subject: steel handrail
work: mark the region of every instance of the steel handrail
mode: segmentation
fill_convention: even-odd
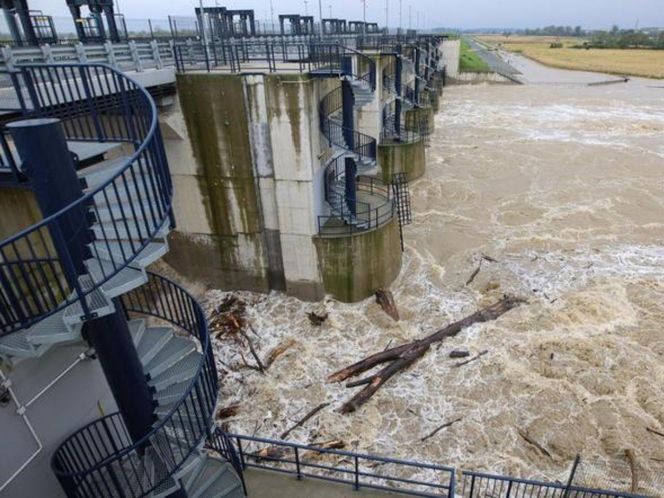
[[[133,261],[155,236],[170,216],[172,197],[172,188],[160,134],[158,130],[158,117],[155,103],[147,91],[133,79],[105,64],[33,64],[20,67],[17,71],[24,76],[30,92],[33,108],[25,110],[28,115],[47,116],[50,107],[60,104],[76,104],[72,102],[54,102],[48,107],[39,99],[31,74],[38,72],[68,68],[80,70],[82,85],[88,84],[84,78],[91,75],[91,69],[107,71],[117,79],[113,82],[122,83],[120,90],[136,92],[143,98],[141,104],[149,110],[149,125],[133,153],[119,169],[105,181],[65,207],[0,243],[0,254],[6,259],[5,253],[14,253],[17,259],[5,261],[19,265],[28,264],[35,257],[30,237],[36,233],[43,242],[45,237],[42,230],[57,229],[59,221],[79,210],[95,205],[94,198],[101,193],[109,198],[108,186],[113,186],[116,196],[110,196],[120,203],[120,194],[116,182],[121,176],[125,181],[125,194],[131,195],[124,175],[131,170],[133,177],[144,169],[151,170],[150,180],[152,184],[150,189],[144,185],[150,201],[150,209],[157,209],[158,215],[152,212],[151,223],[146,216],[141,225],[136,224],[136,229],[145,231],[144,243],[136,244],[137,249],[126,258],[124,254],[120,265],[115,265],[112,271],[104,273],[102,280],[94,282],[94,286],[84,289],[75,281],[66,283],[64,290],[59,282],[61,289],[66,295],[57,306],[48,306],[46,312],[32,313],[28,310],[26,319],[12,323],[4,335],[31,325],[76,302],[80,302],[83,310],[87,313],[86,297],[107,282]],[[60,245],[65,255],[57,254],[65,275],[71,265],[69,249],[64,245]],[[18,254],[17,246],[22,242],[30,248],[31,258],[25,259]],[[79,105],[89,104],[93,110],[92,95],[86,95],[86,100]],[[21,284],[13,282],[12,289],[21,289]],[[78,94],[80,93],[79,82],[75,82]],[[137,196],[139,189],[135,184],[134,189]],[[70,86],[67,91],[71,95],[72,91]],[[145,210],[146,206],[141,204],[140,208]],[[6,285],[9,279],[4,275]],[[40,291],[29,289],[31,293]],[[130,205],[126,210],[133,209]],[[15,298],[26,296],[11,296]]]
[[[77,489],[83,485],[87,477],[108,469],[128,455],[142,451],[174,419],[174,415],[190,400],[201,380],[208,384],[209,394],[214,396],[207,413],[195,412],[205,424],[205,429],[200,431],[200,435],[190,444],[189,451],[179,458],[179,462],[170,466],[169,472],[161,481],[152,483],[151,488],[144,491],[139,496],[145,496],[171,477],[194,452],[202,441],[208,437],[218,389],[218,379],[210,340],[209,329],[204,311],[196,299],[184,289],[167,278],[157,274],[149,272],[151,283],[147,284],[148,289],[156,282],[161,291],[166,287],[177,294],[177,298],[165,305],[163,292],[146,298],[146,286],[134,290],[121,297],[126,312],[152,316],[166,321],[178,327],[198,341],[202,357],[195,374],[181,397],[163,418],[153,425],[152,429],[139,440],[117,450],[112,454],[91,466],[75,471],[63,471],[59,465],[65,457],[65,451],[67,444],[75,440],[80,434],[88,434],[88,430],[119,414],[117,413],[107,415],[87,424],[71,435],[60,446],[52,458],[52,467],[58,478],[65,481],[77,478],[84,478],[75,484]],[[158,299],[162,312],[147,308],[154,298]],[[188,419],[187,423],[181,422],[182,426],[192,427],[194,423]],[[194,309],[193,316],[190,316],[188,306]],[[141,297],[145,299],[145,307],[141,307]]]

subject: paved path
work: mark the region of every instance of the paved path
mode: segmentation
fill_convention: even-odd
[[[405,495],[397,493],[361,489],[356,492],[351,485],[306,478],[298,481],[294,476],[265,470],[253,469],[248,469],[243,473],[247,486],[248,498],[380,498],[394,498]]]
[[[488,50],[474,39],[468,38],[467,40],[470,46],[477,54],[480,57],[488,64],[491,70],[497,73],[513,77],[520,74],[519,70],[518,70],[506,62],[493,51]]]

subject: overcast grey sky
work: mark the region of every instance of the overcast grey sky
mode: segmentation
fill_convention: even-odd
[[[535,27],[553,24],[558,25],[580,25],[591,28],[609,27],[615,23],[623,27],[646,26],[664,26],[664,0],[425,0],[402,0],[402,27],[408,27],[408,12],[411,5],[411,27],[416,28],[418,12],[421,25],[467,28],[478,27]],[[116,0],[122,13],[128,18],[164,18],[168,15],[193,15],[193,9],[199,0]],[[362,19],[362,0],[321,0],[324,17],[328,17],[331,8],[332,16],[350,19]],[[254,8],[259,19],[270,18],[270,0],[218,0],[216,4],[232,8]],[[28,0],[30,7],[52,15],[64,15],[68,13],[65,0]],[[305,0],[272,0],[275,16],[281,13],[305,13]],[[367,20],[385,24],[385,0],[367,0]],[[389,0],[389,26],[399,26],[399,0]],[[318,18],[318,0],[308,0],[307,10]],[[215,5],[215,0],[204,0],[204,5]]]

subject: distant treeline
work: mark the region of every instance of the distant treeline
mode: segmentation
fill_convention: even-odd
[[[586,48],[649,48],[664,49],[664,31],[653,31],[633,30],[621,30],[618,26],[614,26],[610,31],[593,32],[588,41],[582,45]]]
[[[532,29],[525,29],[522,33],[528,36],[555,36],[578,37],[586,37],[586,31],[580,26],[573,27],[571,26],[551,26],[547,26],[547,27]]]

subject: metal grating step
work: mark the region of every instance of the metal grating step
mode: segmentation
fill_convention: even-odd
[[[146,467],[150,477],[150,482],[157,485],[150,495],[151,498],[165,498],[180,488],[179,483],[170,476],[169,470],[159,454],[151,448],[146,449]]]
[[[50,316],[36,324],[27,331],[26,340],[34,345],[47,344],[52,344],[62,342],[75,340],[80,338],[81,325],[76,325],[68,328],[64,321],[64,316],[66,308]]]
[[[146,329],[146,321],[143,319],[136,319],[128,322],[129,329],[131,335],[135,347],[139,344],[144,333]]]
[[[38,346],[33,344],[27,340],[26,336],[28,332],[28,329],[23,329],[0,339],[0,355],[4,355],[12,357],[23,358],[33,358],[38,357],[45,353],[52,346],[49,344],[45,344]]]
[[[158,391],[162,390],[171,385],[193,378],[197,372],[201,362],[201,352],[193,351],[171,367],[158,376],[150,380],[150,384]]]
[[[96,317],[106,316],[115,312],[115,308],[112,300],[99,289],[89,275],[84,275],[79,278],[79,283],[83,291],[95,289],[85,296],[85,301],[91,314]],[[63,322],[69,327],[73,327],[81,323],[85,320],[84,311],[80,301],[77,301],[66,308],[63,315]]]
[[[131,159],[131,156],[122,156],[100,162],[79,172],[79,178],[85,180],[86,189],[92,189],[106,182],[112,177],[126,166]]]
[[[144,367],[144,371],[153,378],[159,375],[189,354],[195,350],[195,344],[191,340],[173,335],[169,341],[165,344],[154,358]]]
[[[144,270],[129,267],[125,267],[103,284],[101,288],[107,296],[113,298],[128,292],[143,285],[149,280]],[[109,261],[96,259],[88,259],[85,263],[90,275],[97,284],[107,278],[115,272],[120,265],[115,265]]]
[[[129,241],[100,241],[93,242],[90,246],[93,254],[100,259],[118,262],[126,261],[140,246],[138,242],[132,243]],[[168,252],[168,245],[166,239],[162,242],[150,242],[140,252],[132,262],[132,266],[144,268],[158,260]]]
[[[171,329],[166,327],[150,327],[145,330],[139,344],[136,349],[139,357],[143,366],[147,365],[158,353],[163,346],[169,341],[173,334]]]
[[[204,463],[195,480],[190,484],[186,481],[189,485],[185,487],[189,497],[194,498],[240,498],[244,496],[241,481],[229,463],[217,458],[207,456]]]
[[[153,399],[159,404],[160,407],[164,407],[181,399],[185,392],[189,387],[191,383],[189,379],[185,381],[179,382],[171,385],[166,388],[157,390]]]
[[[144,222],[138,221],[138,228],[135,220],[130,220],[126,224],[121,221],[116,221],[116,223],[96,223],[91,227],[97,240],[122,241],[134,240],[137,244],[140,241],[155,238],[166,238],[170,230],[169,222],[168,218],[157,230],[152,237],[149,232],[155,231],[152,227],[147,227]],[[152,223],[147,224],[152,226]]]
[[[86,163],[90,161],[103,156],[108,153],[121,148],[123,144],[122,142],[108,142],[86,141],[67,141],[67,146],[69,151],[76,155],[79,162],[82,163]]]

